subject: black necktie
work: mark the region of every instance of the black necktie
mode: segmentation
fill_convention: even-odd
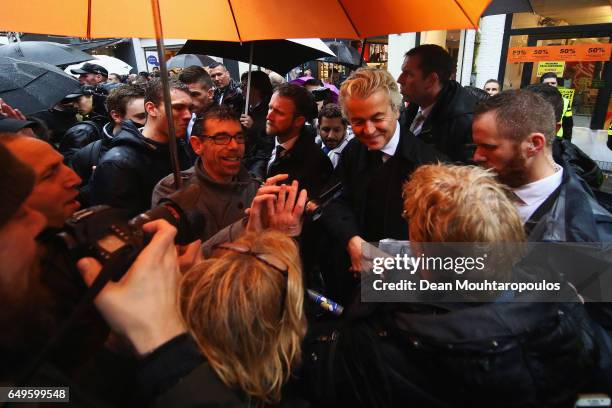
[[[286,154],[286,150],[282,145],[278,145],[277,147],[276,145],[276,150],[275,157],[273,161],[270,165],[269,167],[269,171],[275,166],[279,163],[282,158]]]

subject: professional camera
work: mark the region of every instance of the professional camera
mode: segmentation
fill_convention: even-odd
[[[78,211],[66,222],[65,227],[57,236],[61,244],[67,251],[71,259],[75,261],[86,256],[96,258],[109,272],[112,279],[118,281],[127,270],[137,256],[146,245],[150,238],[143,232],[142,227],[145,223],[158,219],[164,219],[177,228],[176,243],[182,245],[190,243],[199,238],[204,225],[204,219],[201,213],[194,209],[200,193],[199,185],[193,184],[162,200],[158,206],[131,219],[127,215],[125,210],[117,209],[104,205],[95,206]]]

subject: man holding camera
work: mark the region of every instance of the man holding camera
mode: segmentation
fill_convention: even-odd
[[[124,398],[135,398],[138,405],[155,405],[156,398],[162,395],[176,395],[176,401],[207,399],[217,386],[195,369],[206,363],[192,338],[187,332],[180,316],[176,300],[178,283],[180,279],[179,261],[174,240],[177,230],[164,221],[159,220],[146,224],[143,229],[153,237],[120,281],[108,283],[95,299],[94,303],[115,334],[126,340],[132,356],[139,361],[131,366],[138,367],[131,375],[130,380],[135,380]],[[70,403],[86,406],[118,395],[92,395],[72,379],[69,374],[48,358],[41,359],[31,374],[23,378],[24,370],[49,338],[53,337],[59,322],[53,312],[57,295],[47,289],[41,281],[38,264],[36,238],[46,225],[44,215],[28,206],[31,194],[36,187],[36,174],[34,170],[17,159],[4,145],[0,143],[0,193],[2,197],[0,210],[0,322],[5,329],[0,334],[0,382],[7,384],[58,386],[70,386]],[[103,267],[95,258],[82,258],[77,264],[84,281],[90,286]],[[180,391],[184,383],[178,380],[195,377],[202,385],[202,393]],[[125,372],[111,368],[112,378],[104,379],[111,382]],[[117,356],[100,362],[106,363],[123,360]],[[95,360],[92,366],[99,376]]]

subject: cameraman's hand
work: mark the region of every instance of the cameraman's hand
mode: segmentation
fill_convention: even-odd
[[[174,242],[177,230],[162,219],[144,225],[142,230],[154,234],[151,241],[140,254],[120,282],[109,282],[95,300],[95,304],[113,330],[118,334],[127,337],[140,355],[146,354],[187,330],[180,316],[177,299],[180,274],[176,248]],[[77,264],[86,283],[91,285],[102,269],[101,265],[93,258],[82,258]]]
[[[242,114],[240,117],[240,121],[242,125],[243,126],[248,129],[250,129],[253,125],[254,122],[252,118],[247,114]]]
[[[350,257],[351,261],[351,266],[349,270],[354,273],[358,273],[362,272],[362,260],[363,256],[362,245],[367,242],[357,235],[354,235],[349,241],[347,247],[347,251]]]

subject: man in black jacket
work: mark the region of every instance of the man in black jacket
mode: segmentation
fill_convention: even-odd
[[[343,189],[342,195],[325,209],[323,218],[327,229],[348,252],[351,259],[351,269],[355,272],[361,271],[362,245],[367,241],[376,241],[386,238],[407,239],[408,226],[402,216],[402,186],[413,170],[422,164],[444,160],[445,156],[414,136],[407,127],[398,122],[401,97],[396,83],[387,71],[365,68],[355,72],[343,83],[340,96],[343,109],[355,134],[355,138],[346,146],[336,170],[342,183]]]
[[[289,183],[293,180],[298,180],[300,187],[308,191],[309,197],[316,197],[322,190],[332,173],[333,167],[329,159],[316,144],[313,136],[308,131],[305,126],[306,121],[311,120],[314,116],[312,97],[306,89],[296,85],[284,84],[277,89],[271,98],[267,115],[266,130],[267,136],[275,138],[275,146],[267,165],[266,179],[279,174],[289,174]]]
[[[148,82],[145,93],[145,110],[148,117],[141,133],[135,127],[124,127],[120,133],[114,137],[112,147],[101,159],[92,178],[91,191],[92,204],[107,204],[114,207],[127,209],[130,214],[135,215],[150,208],[152,192],[157,182],[172,172],[168,142],[168,130],[160,80],[156,79]],[[175,131],[178,136],[184,134],[191,117],[192,100],[187,86],[173,78],[170,82],[170,94]],[[178,150],[181,169],[185,169],[190,166],[184,150],[180,144]]]
[[[472,140],[472,118],[477,99],[468,92],[456,81],[450,79],[455,69],[451,56],[441,47],[431,44],[419,46],[407,52],[402,67],[402,73],[398,79],[401,89],[401,93],[410,104],[403,116],[402,123],[423,141],[434,146],[449,157],[453,161],[465,163],[469,163],[473,153]]]
[[[238,114],[244,103],[242,92],[238,83],[230,77],[230,73],[224,65],[219,63],[220,64],[214,64],[210,66],[210,76],[215,86],[214,97],[214,102],[217,104],[224,104],[235,110]]]
[[[92,142],[76,152],[72,158],[71,166],[82,179],[81,196],[84,200],[83,204],[87,206],[89,202],[89,184],[90,178],[101,157],[110,149],[114,136],[118,135],[121,131],[123,121],[128,120],[132,123],[125,126],[133,126],[142,127],[145,121],[144,102],[145,91],[143,87],[136,85],[130,85],[126,84],[113,89],[110,93],[106,101],[108,110],[112,121],[105,124],[101,131],[100,139]]]

